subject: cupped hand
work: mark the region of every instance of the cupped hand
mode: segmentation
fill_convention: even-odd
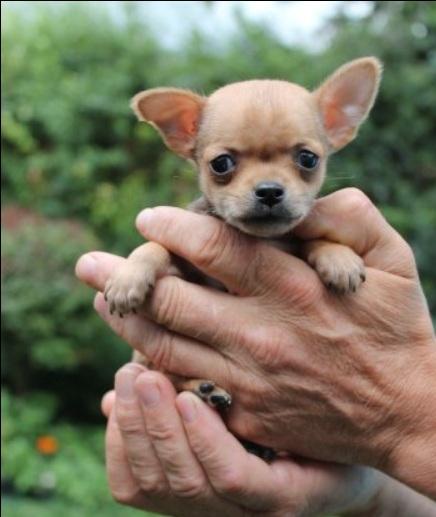
[[[110,489],[115,499],[121,503],[143,509],[184,517],[223,516],[248,516],[255,515],[284,517],[319,515],[326,512],[354,511],[371,506],[382,486],[382,477],[372,469],[360,467],[348,467],[305,460],[279,459],[270,464],[246,452],[234,436],[229,433],[219,416],[191,393],[183,393],[177,396],[170,382],[160,373],[147,371],[144,367],[132,363],[121,368],[116,375],[115,390],[103,399],[103,410],[108,418],[106,445],[107,469]]]
[[[167,371],[195,378],[211,378],[233,394],[234,403],[226,422],[232,431],[250,440],[316,459],[377,466],[434,497],[434,467],[430,447],[435,447],[436,367],[436,348],[430,316],[420,285],[411,249],[389,225],[366,197],[354,189],[348,189],[320,199],[309,217],[296,232],[303,240],[324,238],[346,244],[363,257],[367,271],[367,281],[354,295],[338,296],[325,289],[312,269],[299,259],[271,247],[268,243],[249,238],[215,219],[168,207],[147,210],[138,217],[138,228],[146,238],[156,241],[224,284],[230,293],[217,292],[174,277],[164,277],[157,284],[145,315],[132,315],[122,320],[110,316],[101,294],[96,297],[96,310],[125,340]],[[101,291],[109,274],[123,259],[99,252],[82,257],[77,266],[78,277]],[[412,475],[409,462],[421,465],[422,476]]]

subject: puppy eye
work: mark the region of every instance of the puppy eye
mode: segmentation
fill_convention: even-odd
[[[210,164],[211,169],[214,174],[222,176],[231,173],[236,168],[236,163],[234,159],[231,155],[227,154],[223,154],[212,160]]]
[[[315,168],[317,165],[319,161],[319,157],[317,155],[310,151],[303,149],[298,153],[297,158],[297,164],[303,168],[307,170],[311,170]]]

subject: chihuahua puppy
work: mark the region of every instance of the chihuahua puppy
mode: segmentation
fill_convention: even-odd
[[[252,236],[288,242],[293,228],[307,216],[324,181],[328,156],[348,144],[356,135],[360,124],[365,120],[375,100],[381,76],[381,64],[375,57],[365,57],[348,63],[338,69],[317,90],[311,92],[296,84],[278,80],[254,80],[230,84],[219,89],[207,98],[186,90],[170,88],[156,88],[139,93],[132,99],[132,108],[140,120],[147,122],[157,129],[169,149],[196,164],[203,196],[191,205],[192,210],[217,217],[239,230]],[[158,277],[168,274],[184,274],[168,251],[158,244],[149,242],[134,250],[120,269],[116,270],[105,286],[105,296],[111,311],[123,315],[141,307]],[[354,292],[366,278],[362,259],[341,243],[313,240],[302,245],[301,254],[316,271],[327,286],[341,293]],[[176,390],[191,390],[214,407],[223,408],[231,405],[231,396],[209,380],[178,379],[174,379]],[[147,363],[146,359],[136,355],[134,359]]]

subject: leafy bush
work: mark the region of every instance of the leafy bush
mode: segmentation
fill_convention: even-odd
[[[45,496],[55,493],[59,496],[72,501],[79,502],[86,506],[97,506],[101,503],[110,500],[105,478],[103,454],[103,431],[101,427],[73,427],[63,424],[53,424],[56,406],[54,397],[43,393],[34,393],[25,399],[11,396],[7,391],[2,391],[2,477],[14,480],[15,489],[23,493]],[[51,448],[44,447],[42,439],[52,444]]]
[[[73,274],[74,264],[78,256],[88,250],[98,247],[98,241],[90,231],[73,222],[45,220],[32,213],[10,207],[3,210],[3,216],[11,226],[2,232],[2,377],[14,392],[24,394],[34,389],[53,392],[61,399],[60,412],[80,415],[84,418],[96,418],[99,411],[99,399],[102,393],[110,387],[114,369],[129,357],[128,346],[121,346],[116,338],[110,334],[92,310],[92,292],[77,282]]]
[[[28,515],[45,517],[63,515],[72,517],[79,514],[111,517],[126,517],[139,514],[138,511],[115,505],[107,487],[104,465],[104,432],[102,426],[73,426],[63,423],[53,423],[56,412],[56,398],[43,392],[36,392],[25,398],[12,396],[7,390],[2,390],[1,397],[2,419],[1,442],[2,480],[14,480],[14,490],[31,497],[2,499],[2,515],[9,517]],[[52,442],[51,448],[44,446],[43,440]],[[155,514],[141,512],[141,516],[147,517]]]

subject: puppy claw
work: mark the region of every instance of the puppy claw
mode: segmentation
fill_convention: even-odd
[[[105,299],[110,303],[111,313],[117,312],[120,318],[131,312],[136,313],[137,309],[143,304],[151,288],[154,284],[155,277],[155,273],[152,268],[144,270],[144,265],[131,264],[127,261],[125,264],[115,271],[107,283],[105,291]]]
[[[345,246],[333,244],[328,245],[314,250],[308,257],[308,261],[317,272],[327,288],[339,294],[355,293],[366,278],[363,260],[353,251]]]
[[[218,394],[216,395],[211,395],[209,399],[208,400],[209,404],[218,409],[226,409],[230,407],[232,402],[230,395],[226,394]]]

